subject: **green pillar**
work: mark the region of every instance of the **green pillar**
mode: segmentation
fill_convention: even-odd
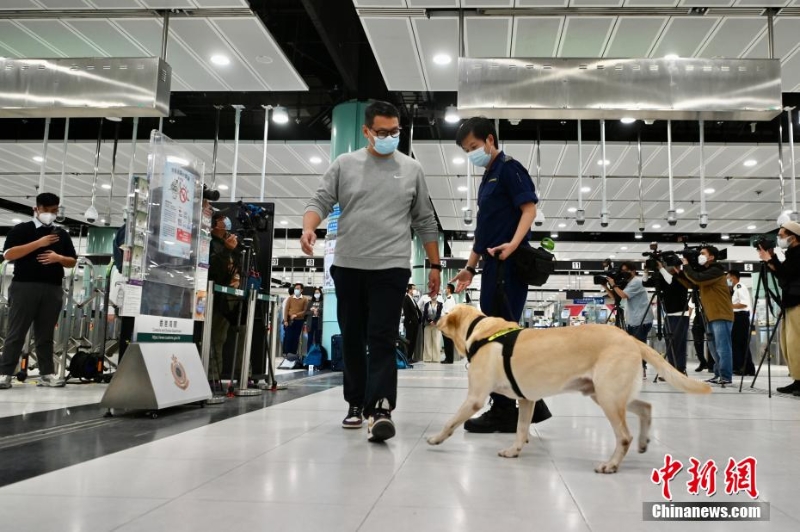
[[[363,136],[362,127],[364,120],[364,115],[368,102],[351,101],[336,106],[333,111],[332,118],[331,151],[331,162],[341,155],[367,146],[367,139]],[[322,342],[327,351],[331,354],[331,339],[333,335],[340,334],[340,330],[337,317],[337,301],[334,286],[326,286],[323,291],[325,295],[325,301],[323,309],[323,337]],[[329,217],[328,222],[326,241],[326,249],[335,242],[338,223],[338,204],[333,214]]]

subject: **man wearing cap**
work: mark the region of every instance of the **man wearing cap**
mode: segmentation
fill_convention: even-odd
[[[782,291],[781,304],[784,314],[780,335],[781,349],[787,361],[789,372],[793,382],[788,386],[777,388],[777,392],[800,396],[800,222],[789,221],[782,224],[777,236],[777,245],[784,251],[785,259],[782,263],[776,256],[774,249],[765,250],[760,247],[758,252],[761,260],[765,262],[772,271],[777,279]]]

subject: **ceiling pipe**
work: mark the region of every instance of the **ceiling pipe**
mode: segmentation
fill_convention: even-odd
[[[608,227],[609,223],[609,215],[607,207],[607,173],[606,150],[605,119],[600,121],[601,137],[601,167],[602,175],[601,173],[602,181],[602,206],[600,218],[601,220],[601,227]]]
[[[100,155],[102,140],[103,117],[99,119],[98,133],[95,156],[94,172],[91,199],[91,203],[85,214],[86,221],[90,223],[94,223],[99,215],[95,205],[97,183],[98,179]]]
[[[69,129],[70,123],[70,119],[68,116],[65,120],[65,126],[63,144],[63,155],[61,167],[61,173],[59,195],[61,202],[58,209],[57,220],[59,223],[64,221],[66,217],[66,210],[63,201],[65,190],[66,166],[68,146]]]
[[[115,135],[112,154],[112,161],[110,181],[110,186],[108,190],[108,204],[107,215],[105,219],[104,226],[111,226],[112,206],[113,190],[115,178],[116,163],[118,148],[120,128],[121,122],[117,122],[115,125]]]
[[[637,135],[637,160],[639,205],[639,229],[640,233],[644,233],[646,228],[645,224],[644,209],[643,171],[643,156],[642,151],[641,128],[639,128]]]
[[[243,109],[243,105],[233,105],[235,112],[235,125],[234,148],[234,157],[232,175],[232,179],[230,189],[230,201],[234,203],[236,196],[237,180],[239,153],[239,139],[240,129],[241,113]]]
[[[793,221],[797,221],[798,217],[797,200],[796,175],[796,165],[794,149],[793,124],[793,107],[786,108],[788,122],[789,148],[790,152],[791,170],[790,178],[791,188],[792,212],[790,216]]]
[[[215,134],[213,147],[212,162],[212,172],[211,189],[216,189],[216,181],[217,161],[219,142],[220,114],[222,107],[223,106],[215,105]]]
[[[582,188],[583,170],[582,132],[582,121],[579,119],[577,123],[578,133],[577,131],[578,139],[578,208],[576,212],[576,221],[577,225],[582,226],[585,224],[585,211],[583,205],[583,192]]]
[[[705,182],[705,175],[706,165],[704,147],[705,147],[704,124],[704,120],[699,120],[699,143],[701,164],[700,165],[700,217],[699,224],[701,228],[705,229],[708,225],[708,214],[706,204],[706,195],[705,191],[706,187]]]
[[[45,125],[43,143],[40,168],[40,175],[39,179],[38,192],[41,193],[45,192],[45,175],[47,159],[47,155],[51,118],[47,117],[45,120]]]
[[[677,223],[676,211],[674,203],[674,183],[673,174],[672,151],[672,137],[671,120],[667,120],[667,146],[668,168],[669,207],[667,215],[667,221],[670,226],[675,226]]]
[[[266,169],[268,150],[269,120],[269,116],[272,105],[265,105],[267,106],[262,106],[265,110],[264,135],[263,153],[261,175],[260,197],[260,201],[263,202],[265,197],[266,173]]]

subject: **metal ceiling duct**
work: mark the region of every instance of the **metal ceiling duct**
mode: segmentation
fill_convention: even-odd
[[[767,59],[608,59],[586,58],[567,59],[545,58],[469,58],[459,57],[458,107],[463,116],[486,116],[494,118],[533,119],[614,119],[627,116],[650,120],[731,120],[770,121],[782,112],[780,61]]]
[[[93,117],[161,117],[169,115],[169,107],[171,80],[171,66],[159,58],[76,58],[54,59],[0,59],[0,118]]]

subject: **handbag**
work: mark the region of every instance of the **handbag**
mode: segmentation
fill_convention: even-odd
[[[531,286],[541,286],[545,284],[550,276],[555,270],[555,255],[541,248],[536,249],[529,246],[520,246],[513,254],[511,258],[513,262],[514,273],[519,281]]]

